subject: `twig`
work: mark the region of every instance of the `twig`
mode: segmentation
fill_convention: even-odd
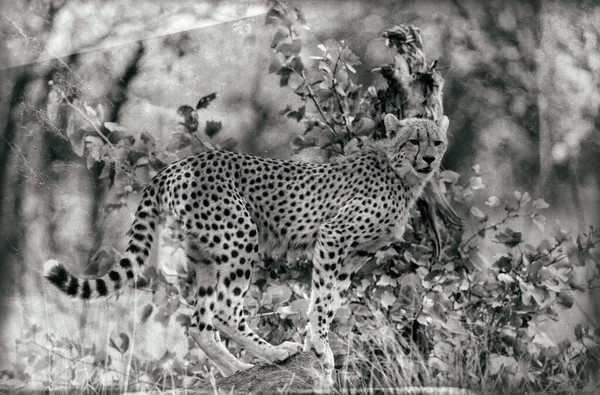
[[[90,118],[77,106],[70,102],[64,92],[57,90],[61,96],[66,102],[67,106],[73,109],[80,114],[81,117],[91,125],[94,130],[104,141],[108,145],[114,150],[116,150],[116,148],[110,141],[98,128]]]
[[[214,148],[212,148],[206,145],[196,134],[197,133],[190,133],[205,149],[209,151],[214,150]]]
[[[342,51],[341,50],[336,61],[333,72],[332,85],[332,89],[341,113],[344,124],[343,126],[345,127],[349,134],[350,132],[351,134],[346,116],[346,115],[337,91],[336,88],[337,85],[336,80],[336,75],[339,63],[339,62],[341,58]]]
[[[502,225],[508,221],[511,217],[510,212],[507,212],[505,216],[501,221],[497,223],[493,223],[489,225],[484,227],[477,231],[464,242],[461,246],[462,250],[463,249],[477,236],[481,233],[485,234],[485,232],[498,226]]]
[[[312,100],[320,115],[323,119],[323,121],[331,130],[334,135],[337,136],[337,133],[334,128],[327,119],[319,103],[316,101],[314,93],[309,83],[307,83],[307,79],[304,71],[302,71],[301,76],[304,80],[306,84],[307,89],[309,93],[308,97]]]

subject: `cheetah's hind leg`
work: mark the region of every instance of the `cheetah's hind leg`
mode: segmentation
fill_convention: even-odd
[[[218,274],[216,264],[213,259],[208,259],[206,255],[195,241],[195,237],[188,234],[186,238],[186,254],[190,263],[194,265],[196,271],[197,297],[194,307],[194,312],[190,329],[190,335],[200,348],[217,367],[224,376],[229,376],[239,371],[246,370],[254,365],[245,363],[236,358],[225,346],[221,341],[219,334],[214,324],[214,319],[217,301],[215,291]]]
[[[258,239],[256,226],[248,214],[244,222],[245,232],[240,229],[231,232],[232,243],[227,245],[226,236],[220,247],[228,253],[221,256],[221,260],[227,262],[221,262],[221,269],[216,291],[217,299],[217,310],[213,321],[216,328],[230,339],[245,348],[248,352],[266,362],[275,362],[282,361],[302,350],[303,346],[293,342],[285,342],[278,346],[273,346],[251,330],[247,322],[244,311],[243,301],[249,286],[252,270],[258,257]],[[237,245],[243,248],[232,249],[230,245]]]

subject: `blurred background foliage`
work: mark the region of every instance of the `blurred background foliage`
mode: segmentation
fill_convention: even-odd
[[[100,313],[77,303],[75,315],[72,301],[49,308],[43,296],[49,290],[40,277],[41,262],[50,257],[60,258],[77,271],[88,261],[87,273],[95,273],[114,249],[121,251],[138,196],[110,186],[119,180],[105,165],[77,154],[84,144],[92,150],[94,129],[85,121],[73,126],[57,104],[62,98],[53,93],[50,81],[92,118],[118,125],[138,144],[152,144],[157,151],[172,151],[181,156],[172,137],[186,127],[177,109],[215,91],[218,96],[201,113],[200,126],[222,124],[208,144],[265,156],[291,158],[293,139],[304,131],[304,125],[280,114],[288,106],[295,109],[302,103],[292,89],[279,89],[280,79],[271,74],[273,29],[265,28],[264,1],[77,1],[23,0],[2,3],[0,102],[0,278],[2,334],[0,346],[4,364],[15,359],[14,341],[35,324],[86,331],[86,322],[99,322],[100,331],[114,331],[102,318],[109,308],[126,314],[122,300],[99,307]],[[372,69],[389,62],[391,54],[380,34],[398,23],[419,25],[428,59],[438,59],[438,69],[445,79],[444,108],[450,119],[450,145],[443,166],[460,174],[472,174],[474,164],[485,182],[487,195],[510,198],[515,190],[524,190],[549,202],[548,222],[558,227],[586,230],[587,226],[600,223],[600,80],[600,8],[590,1],[562,2],[545,0],[515,2],[358,0],[302,2],[303,16],[311,30],[302,31],[302,57],[322,55],[317,46],[330,40],[344,40],[363,62],[352,77],[356,84],[380,86],[385,82]],[[553,330],[556,336],[571,336],[577,323],[597,324],[600,317],[597,293],[577,299],[578,308],[565,313]],[[160,359],[171,345],[185,344],[185,338],[159,325],[131,346]],[[133,177],[130,193],[149,179],[151,165],[135,163],[125,171]],[[469,235],[479,227],[481,216],[466,209],[463,214]],[[521,224],[529,240],[543,240],[544,236],[529,222]],[[282,288],[283,295],[273,291],[267,304],[275,305],[290,298]],[[173,338],[156,345],[157,330]],[[76,145],[72,144],[75,131],[83,131]],[[576,268],[583,279],[590,267]],[[150,160],[168,162],[175,157],[157,157]],[[481,207],[487,197],[474,197]],[[283,333],[270,337],[279,341]]]

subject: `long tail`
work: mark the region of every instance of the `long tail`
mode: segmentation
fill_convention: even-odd
[[[137,209],[130,233],[131,235],[125,255],[107,274],[99,278],[80,279],[69,273],[62,263],[56,260],[49,260],[44,263],[43,275],[63,292],[72,297],[86,299],[110,296],[119,290],[124,282],[128,281],[131,286],[136,287],[156,234],[159,216],[159,196],[157,184],[151,183],[144,191],[142,200]]]

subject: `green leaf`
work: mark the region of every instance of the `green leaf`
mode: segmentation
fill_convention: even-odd
[[[234,138],[227,138],[227,139],[219,144],[220,149],[230,151],[236,150],[235,149],[238,144],[238,141]]]
[[[460,174],[456,172],[449,170],[444,170],[439,173],[439,178],[441,181],[449,183],[454,184],[459,180],[460,176]]]
[[[352,138],[344,147],[344,153],[345,155],[349,155],[360,151],[359,142],[360,141],[356,138]]]
[[[544,215],[533,215],[531,219],[533,223],[540,232],[544,232],[545,230],[546,217],[542,216]]]
[[[168,312],[166,307],[164,306],[160,306],[157,311],[154,318],[155,321],[160,323],[166,328],[168,325],[171,316]]]
[[[121,352],[124,353],[128,350],[130,344],[130,340],[128,335],[122,332],[119,335],[121,339]]]
[[[168,297],[165,287],[161,285],[156,290],[153,294],[152,299],[152,301],[155,305],[160,306],[166,304]]]
[[[370,117],[363,116],[357,121],[353,122],[352,126],[354,134],[358,136],[366,136],[371,134],[375,128],[375,123]]]
[[[481,210],[478,207],[474,206],[470,208],[470,213],[481,221],[483,222],[487,220],[487,215]]]
[[[296,299],[290,303],[290,305],[293,311],[302,315],[306,315],[310,302],[308,299]]]
[[[531,200],[531,198],[528,192],[524,192],[522,195],[520,201],[519,199],[519,203],[520,207],[525,207]]]
[[[541,350],[548,349],[554,349],[558,352],[558,348],[557,344],[546,334],[547,333],[541,332],[536,333],[536,334],[532,340],[532,343],[538,346]]]
[[[533,201],[533,206],[534,208],[539,210],[541,209],[545,209],[549,208],[549,204],[543,199],[540,198]]]
[[[114,341],[112,337],[110,338],[109,339],[109,345],[114,348],[122,354],[126,352],[129,347],[130,342],[129,339],[128,335],[124,333],[120,333],[119,336],[121,340],[121,344],[120,346]]]
[[[390,306],[396,301],[396,297],[393,293],[388,290],[385,290],[381,295],[380,301],[384,309],[389,309]]]
[[[572,296],[568,293],[564,291],[560,291],[558,295],[558,303],[567,308],[571,308],[574,304],[574,300]]]
[[[128,130],[127,129],[121,126],[116,123],[112,122],[104,122],[104,127],[110,131],[111,132],[125,132]]]
[[[154,308],[153,309],[153,305],[150,303],[149,303],[143,307],[140,316],[140,320],[141,324],[144,324],[152,313]]]
[[[191,318],[189,315],[183,314],[178,314],[175,319],[181,326],[185,328],[189,328],[191,325]]]
[[[469,185],[471,189],[475,190],[484,189],[485,187],[481,177],[477,176],[478,177],[472,177],[470,180]]]
[[[485,201],[485,205],[489,206],[490,208],[494,208],[499,206],[500,204],[500,199],[496,196],[490,196],[486,202]]]
[[[331,90],[327,89],[321,89],[317,94],[317,100],[321,103],[325,102],[333,96],[333,92]]]
[[[180,304],[180,301],[178,297],[170,297],[167,302],[167,310],[166,310],[168,315],[172,315],[178,308]]]
[[[211,93],[211,94],[201,97],[198,102],[196,106],[196,110],[203,109],[207,108],[210,103],[215,100],[217,96],[216,92]]]
[[[204,131],[206,135],[210,138],[214,137],[222,128],[222,122],[209,120],[210,121],[206,121],[205,129]]]
[[[505,272],[509,272],[512,268],[512,264],[513,260],[511,255],[502,255],[494,262],[493,266],[499,268],[500,271]]]
[[[279,26],[276,32],[270,45],[272,49],[273,48],[276,48],[280,42],[288,38],[289,36],[289,30],[284,26]]]
[[[301,75],[305,68],[304,64],[299,56],[296,56],[289,62],[288,67],[289,67],[299,75]]]
[[[47,117],[50,122],[56,121],[58,114],[59,109],[62,99],[55,89],[53,89],[48,93],[47,106]]]
[[[289,87],[294,90],[296,90],[301,87],[304,83],[304,79],[299,75],[297,73],[293,73],[289,76],[288,83]]]
[[[390,286],[394,287],[397,286],[397,280],[392,278],[385,274],[382,274],[380,278],[377,282],[377,286],[385,287],[386,286]]]
[[[497,277],[498,281],[509,284],[514,282],[515,280],[509,275],[505,273],[499,273]]]
[[[282,66],[283,68],[285,64],[285,57],[280,53],[275,53],[272,58],[269,67],[268,72],[271,73],[275,73],[281,70]]]
[[[288,84],[288,83],[290,76],[293,72],[293,69],[290,68],[286,66],[285,66],[276,72],[276,74],[281,76],[280,81],[280,85],[281,87],[289,85]]]
[[[104,367],[104,365],[109,366],[110,364],[110,355],[104,350],[100,350],[95,354],[94,359],[94,365]]]
[[[180,133],[176,131],[164,150],[171,152],[176,152],[181,150],[191,145],[191,137],[187,134]]]
[[[520,366],[514,357],[502,355],[491,355],[489,362],[489,375],[496,375],[503,371],[516,372]]]
[[[441,270],[431,270],[423,279],[423,281],[430,282],[437,278],[438,277],[442,276],[444,272]]]
[[[84,138],[85,132],[80,129],[75,130],[75,123],[73,115],[69,115],[67,122],[66,131],[67,137],[75,154],[80,157],[83,157],[85,146]]]
[[[511,228],[507,228],[502,232],[497,233],[494,241],[500,243],[504,244],[509,247],[514,247],[518,245],[523,241],[521,232],[514,232]]]
[[[271,302],[273,306],[278,306],[289,300],[292,294],[291,289],[286,285],[274,285],[269,287],[267,291],[267,295],[271,298]]]
[[[360,59],[350,48],[346,47],[345,47],[342,51],[340,59],[348,65],[353,66],[360,65],[361,63]]]
[[[290,43],[280,43],[277,47],[276,51],[281,53],[286,57],[292,56],[293,55],[297,55],[301,50],[301,42],[299,39],[295,39]]]

